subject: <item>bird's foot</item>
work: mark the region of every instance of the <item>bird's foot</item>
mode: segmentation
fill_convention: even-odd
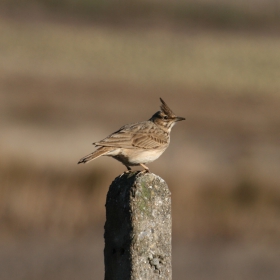
[[[145,165],[143,164],[139,164],[145,169],[139,172],[142,173],[150,173],[150,172],[149,168]]]

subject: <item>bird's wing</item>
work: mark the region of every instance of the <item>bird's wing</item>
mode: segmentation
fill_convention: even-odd
[[[158,131],[154,134],[155,127],[151,126],[145,126],[144,123],[139,123],[134,125],[127,125],[118,130],[99,142],[93,143],[97,146],[118,147],[131,149],[135,148],[150,149],[155,149],[165,144],[168,144],[168,139],[164,132]]]
[[[163,135],[158,135],[144,134],[138,133],[140,134],[136,134],[133,140],[132,146],[145,149],[155,149],[160,147],[166,144],[168,144],[168,140],[166,139],[166,135],[164,138]]]

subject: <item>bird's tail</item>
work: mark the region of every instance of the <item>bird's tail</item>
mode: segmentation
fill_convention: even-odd
[[[105,147],[101,147],[99,148],[95,151],[88,155],[87,155],[79,160],[78,164],[83,163],[85,164],[86,163],[99,157],[103,155],[107,155],[105,154],[110,151],[113,148]]]

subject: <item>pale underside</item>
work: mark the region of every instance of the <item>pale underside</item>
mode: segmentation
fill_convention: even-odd
[[[155,161],[164,152],[166,148],[164,149],[151,150],[137,149],[128,149],[118,148],[110,151],[103,155],[110,156],[111,156],[122,163],[127,166],[134,166],[142,164],[146,164]]]

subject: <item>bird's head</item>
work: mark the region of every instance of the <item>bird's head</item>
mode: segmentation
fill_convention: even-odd
[[[160,100],[162,104],[160,108],[161,108],[161,111],[156,112],[151,118],[150,120],[154,122],[155,124],[159,126],[163,129],[170,132],[171,128],[175,125],[176,122],[181,121],[186,119],[182,117],[177,117],[162,99],[160,97]]]

